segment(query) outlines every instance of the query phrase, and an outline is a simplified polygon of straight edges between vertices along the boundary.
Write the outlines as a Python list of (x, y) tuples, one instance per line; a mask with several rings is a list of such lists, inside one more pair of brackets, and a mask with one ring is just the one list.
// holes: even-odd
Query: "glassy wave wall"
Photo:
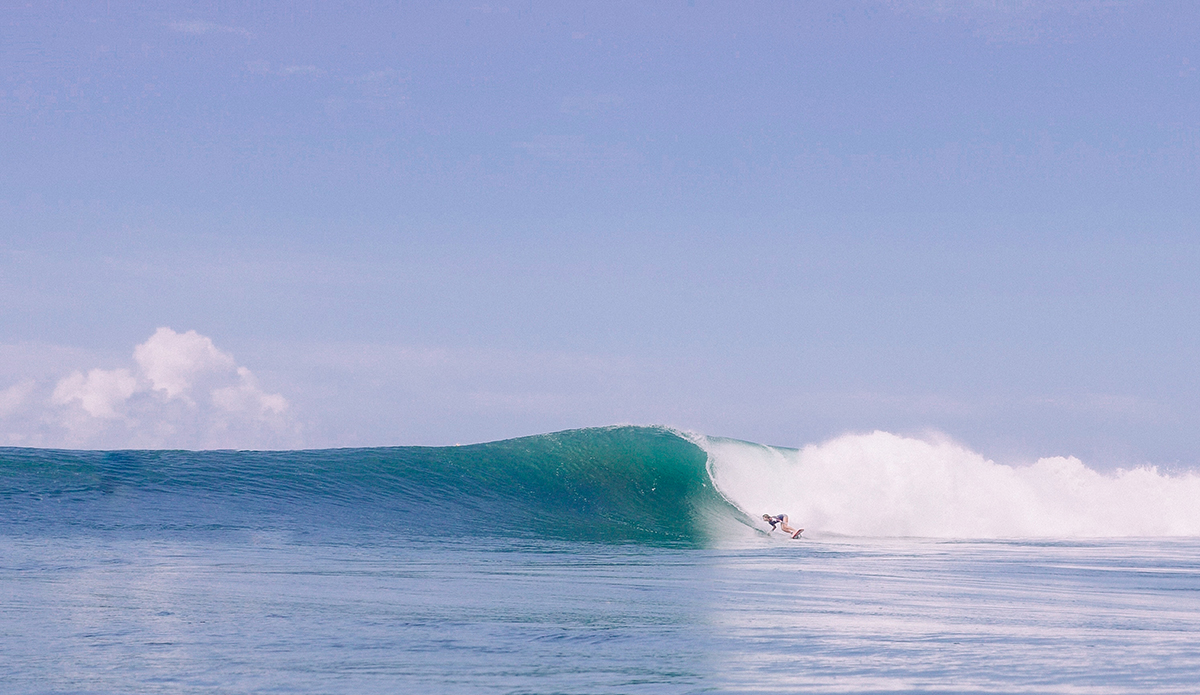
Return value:
[(446, 536), (501, 535), (619, 542), (702, 544), (710, 536), (709, 521), (738, 514), (713, 488), (706, 469), (707, 454), (698, 446), (666, 428), (612, 427), (577, 430), (467, 446), (381, 448), (275, 452), (249, 452), (0, 450), (0, 505), (7, 520), (30, 527), (88, 527), (100, 530), (151, 531), (158, 529), (251, 529), (283, 525), (291, 527), (327, 524)]

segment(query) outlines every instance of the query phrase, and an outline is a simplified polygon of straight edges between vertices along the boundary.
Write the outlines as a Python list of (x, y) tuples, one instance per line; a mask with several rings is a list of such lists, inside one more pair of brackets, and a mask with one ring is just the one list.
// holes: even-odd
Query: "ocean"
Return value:
[[(1101, 474), (1072, 458), (1048, 458), (1021, 466), (999, 465), (952, 442), (917, 440), (876, 431), (797, 449), (778, 448), (655, 427), (614, 427), (570, 431), (478, 445), (270, 452), (0, 450), (0, 691), (25, 693), (1200, 693), (1200, 475), (1143, 468)], [(759, 521), (762, 513), (786, 513), (805, 533), (795, 541)]]

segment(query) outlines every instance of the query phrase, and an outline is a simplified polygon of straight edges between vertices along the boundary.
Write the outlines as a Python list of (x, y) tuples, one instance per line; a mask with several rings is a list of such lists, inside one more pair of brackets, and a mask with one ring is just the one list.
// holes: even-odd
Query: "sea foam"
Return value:
[(878, 431), (868, 434), (850, 434), (799, 449), (776, 448), (728, 439), (701, 437), (694, 440), (708, 452), (710, 476), (723, 496), (753, 519), (764, 513), (788, 513), (794, 525), (806, 527), (808, 535), (826, 533), (859, 536), (908, 536), (962, 538), (1173, 536), (1200, 536), (1200, 474), (1167, 475), (1150, 466), (1103, 474), (1073, 457), (1048, 457), (1022, 467), (999, 464), (952, 441), (924, 440)]

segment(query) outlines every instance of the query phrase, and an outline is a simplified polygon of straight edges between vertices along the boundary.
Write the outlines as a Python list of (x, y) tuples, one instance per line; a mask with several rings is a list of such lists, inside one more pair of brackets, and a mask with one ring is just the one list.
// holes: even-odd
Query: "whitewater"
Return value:
[[(1169, 475), (1151, 467), (1099, 473), (1075, 458), (1046, 458), (1023, 465), (1001, 465), (945, 437), (913, 438), (882, 432), (848, 435), (793, 450), (657, 427), (606, 427), (464, 446), (288, 451), (79, 451), (0, 448), (0, 683), (11, 693), (936, 693), (1193, 693), (1200, 688), (1200, 480), (1194, 471)], [(767, 532), (762, 513), (786, 513), (807, 531), (799, 541)]]
[(709, 456), (709, 469), (720, 492), (750, 517), (760, 510), (789, 510), (793, 518), (815, 532), (872, 537), (909, 536), (952, 538), (1058, 538), (1200, 536), (1200, 474), (1167, 475), (1150, 466), (1100, 474), (1075, 457), (1047, 457), (1025, 466), (1000, 465), (948, 439), (922, 440), (879, 431), (868, 434), (847, 435), (797, 450), (764, 446), (728, 439), (694, 436)]

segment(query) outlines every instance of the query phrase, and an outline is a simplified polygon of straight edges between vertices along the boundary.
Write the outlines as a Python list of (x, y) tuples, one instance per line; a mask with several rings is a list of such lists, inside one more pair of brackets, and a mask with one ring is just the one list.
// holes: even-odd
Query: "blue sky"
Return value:
[(55, 446), (337, 446), (460, 443), (606, 423), (657, 423), (794, 446), (849, 431), (942, 432), (1002, 461), (1073, 454), (1100, 468), (1149, 462), (1193, 468), (1200, 457), (1198, 341), (1200, 337), (1200, 96), (1194, 3), (915, 1), (717, 3), (685, 0), (659, 3), (297, 3), (256, 5), (5, 3), (0, 44), (0, 444)]

